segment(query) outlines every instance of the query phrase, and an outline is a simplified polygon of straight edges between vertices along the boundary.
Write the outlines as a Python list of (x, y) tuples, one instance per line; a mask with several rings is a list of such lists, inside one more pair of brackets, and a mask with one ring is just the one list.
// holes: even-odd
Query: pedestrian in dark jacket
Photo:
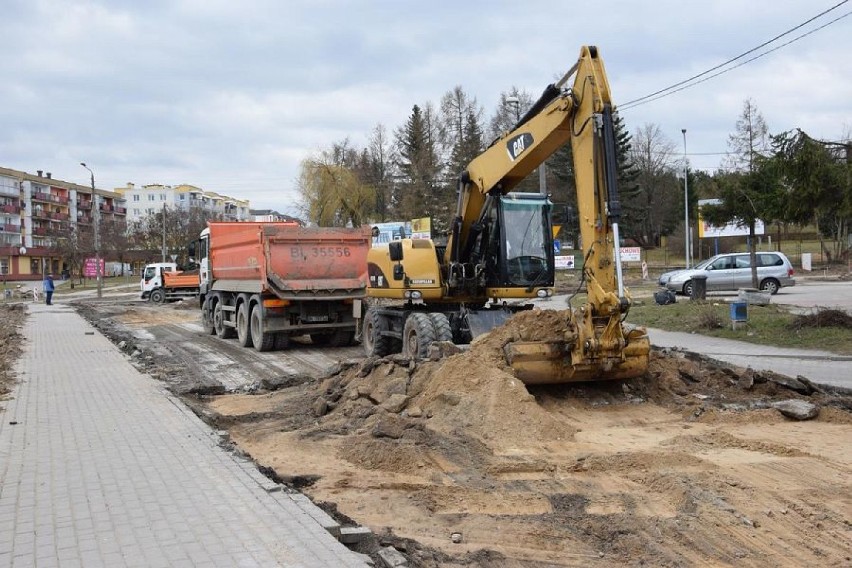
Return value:
[(51, 274), (48, 274), (45, 278), (43, 282), (43, 288), (45, 295), (45, 301), (46, 305), (52, 305), (52, 296), (55, 289), (53, 278)]

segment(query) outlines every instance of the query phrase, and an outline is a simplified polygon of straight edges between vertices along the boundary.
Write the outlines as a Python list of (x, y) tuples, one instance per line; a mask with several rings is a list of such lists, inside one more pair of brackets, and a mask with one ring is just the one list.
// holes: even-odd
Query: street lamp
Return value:
[(99, 207), (97, 200), (94, 175), (92, 170), (83, 161), (79, 164), (91, 173), (91, 182), (93, 209), (94, 209), (93, 218), (94, 248), (95, 254), (96, 272), (97, 297), (102, 299), (102, 280), (100, 256), (99, 217)]
[(688, 201), (688, 165), (686, 153), (686, 128), (682, 129), (684, 149), (684, 192), (685, 228), (685, 256), (686, 268), (690, 268), (690, 257), (691, 249), (690, 245), (689, 224)]

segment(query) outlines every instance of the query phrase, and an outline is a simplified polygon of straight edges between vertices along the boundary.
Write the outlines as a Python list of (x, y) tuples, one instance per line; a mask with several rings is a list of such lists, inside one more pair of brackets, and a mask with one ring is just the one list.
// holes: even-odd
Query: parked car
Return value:
[[(660, 286), (665, 287), (672, 276), (689, 269), (678, 269), (666, 272), (661, 274), (658, 281)], [(700, 262), (694, 266), (691, 270), (703, 269), (713, 259), (711, 258)]]
[[(691, 296), (693, 285), (693, 278), (698, 275), (706, 276), (706, 291), (720, 291), (737, 290), (743, 288), (752, 288), (752, 277), (749, 253), (729, 253), (715, 256), (691, 268), (663, 274), (660, 278), (660, 284), (673, 292)], [(776, 294), (781, 287), (795, 286), (794, 270), (788, 258), (781, 252), (757, 252), (757, 264), (758, 286), (761, 290)]]

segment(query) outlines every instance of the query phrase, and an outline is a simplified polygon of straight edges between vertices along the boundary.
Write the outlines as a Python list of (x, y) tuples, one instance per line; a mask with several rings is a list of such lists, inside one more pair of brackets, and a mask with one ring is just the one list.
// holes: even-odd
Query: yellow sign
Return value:
[(553, 225), (552, 228), (552, 238), (555, 239), (561, 229), (561, 225)]
[(431, 238), (431, 217), (426, 217), (422, 218), (412, 219), (411, 224), (412, 238)]

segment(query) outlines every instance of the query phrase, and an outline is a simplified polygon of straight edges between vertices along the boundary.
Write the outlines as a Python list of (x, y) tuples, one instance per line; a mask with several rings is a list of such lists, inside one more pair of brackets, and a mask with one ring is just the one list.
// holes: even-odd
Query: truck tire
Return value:
[(246, 347), (253, 347), (250, 331), (249, 312), (249, 304), (246, 302), (242, 302), (237, 310), (236, 321), (236, 328), (238, 341), (241, 346)]
[(379, 334), (388, 329), (388, 323), (383, 316), (373, 309), (369, 308), (366, 313), (363, 322), (362, 341), (367, 357), (383, 357), (393, 352), (392, 347), (392, 338)]
[(202, 327), (206, 335), (214, 335), (216, 332), (213, 320), (213, 316), (210, 298), (208, 296), (205, 300), (202, 306)]
[(416, 359), (424, 359), (428, 357), (429, 349), (431, 345), (435, 340), (435, 329), (429, 314), (417, 312), (408, 316), (403, 329), (403, 355)]
[(149, 297), (149, 301), (156, 303), (165, 303), (165, 294), (164, 289), (158, 288), (153, 290), (152, 290)]
[(339, 329), (332, 333), (329, 337), (329, 345), (333, 347), (344, 347), (352, 344), (354, 337), (354, 330)]
[(234, 328), (225, 325), (224, 320), (225, 316), (221, 301), (216, 303), (213, 314), (213, 322), (217, 336), (222, 339), (234, 338), (235, 332)]
[(276, 334), (263, 331), (262, 310), (259, 306), (251, 311), (250, 318), (250, 332), (253, 345), (256, 350), (263, 352), (272, 350), (275, 346)]
[(329, 344), (331, 340), (331, 334), (327, 333), (309, 333), (312, 343), (316, 346), (325, 346)]
[(429, 313), (429, 317), (434, 327), (435, 333), (435, 341), (446, 341), (453, 342), (453, 337), (452, 330), (448, 319), (446, 315), (442, 313)]
[(274, 341), (274, 350), (283, 350), (288, 348), (290, 344), (290, 336), (285, 333), (276, 333)]

